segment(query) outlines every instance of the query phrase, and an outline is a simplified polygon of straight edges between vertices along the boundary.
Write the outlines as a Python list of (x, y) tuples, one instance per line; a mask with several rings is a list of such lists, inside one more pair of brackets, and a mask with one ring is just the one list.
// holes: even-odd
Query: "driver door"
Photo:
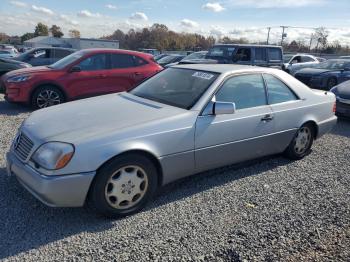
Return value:
[(271, 145), (272, 140), (270, 136), (274, 131), (274, 124), (273, 113), (270, 106), (267, 103), (267, 99), (265, 87), (261, 74), (248, 74), (246, 75), (234, 76), (226, 80), (214, 97), (215, 101), (235, 103), (236, 108), (235, 113), (231, 114), (214, 115), (205, 113), (198, 117), (196, 122), (195, 143), (195, 159), (197, 171), (201, 171), (247, 160), (270, 154), (272, 152)]

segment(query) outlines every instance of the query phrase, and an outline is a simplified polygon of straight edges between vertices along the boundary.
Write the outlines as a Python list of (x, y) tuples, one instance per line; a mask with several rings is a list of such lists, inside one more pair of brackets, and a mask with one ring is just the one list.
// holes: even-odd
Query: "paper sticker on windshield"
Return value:
[(213, 77), (215, 76), (212, 74), (201, 72), (196, 72), (191, 76), (200, 78), (204, 79), (209, 80)]

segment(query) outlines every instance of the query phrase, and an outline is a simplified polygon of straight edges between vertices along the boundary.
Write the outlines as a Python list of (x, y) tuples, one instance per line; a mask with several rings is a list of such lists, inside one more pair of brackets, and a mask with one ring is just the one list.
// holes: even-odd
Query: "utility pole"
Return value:
[(269, 44), (269, 40), (271, 27), (267, 27), (268, 31), (267, 38), (267, 46)]
[(287, 26), (279, 26), (283, 29), (282, 30), (281, 45), (282, 47), (284, 39), (287, 35), (285, 32), (285, 29), (289, 27)]

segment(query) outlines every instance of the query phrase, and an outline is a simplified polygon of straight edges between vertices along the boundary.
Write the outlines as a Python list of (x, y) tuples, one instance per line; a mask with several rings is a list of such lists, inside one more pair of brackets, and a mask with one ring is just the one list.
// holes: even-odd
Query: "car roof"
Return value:
[(104, 48), (91, 48), (87, 49), (83, 49), (78, 51), (78, 52), (82, 52), (84, 55), (87, 54), (94, 54), (107, 52), (108, 53), (113, 53), (124, 54), (133, 55), (141, 57), (145, 59), (152, 59), (153, 57), (153, 55), (152, 54), (136, 51), (122, 49)]
[(225, 44), (217, 43), (219, 44), (214, 44), (213, 47), (220, 46), (233, 46), (250, 47), (261, 47), (278, 48), (282, 48), (281, 46), (271, 45), (267, 45), (251, 44)]
[(213, 72), (222, 74), (225, 73), (232, 73), (236, 71), (240, 71), (245, 70), (254, 71), (254, 69), (256, 69), (255, 71), (269, 71), (268, 68), (252, 66), (245, 65), (225, 64), (183, 64), (179, 65), (173, 66), (173, 68), (178, 68), (191, 69), (196, 70)]

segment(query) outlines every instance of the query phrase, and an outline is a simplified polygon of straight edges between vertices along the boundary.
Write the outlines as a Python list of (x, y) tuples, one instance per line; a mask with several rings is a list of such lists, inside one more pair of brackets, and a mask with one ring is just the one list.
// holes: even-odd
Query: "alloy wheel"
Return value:
[(300, 155), (305, 153), (308, 149), (310, 145), (312, 136), (311, 130), (308, 127), (304, 126), (299, 130), (297, 135), (295, 139), (295, 143), (294, 148), (295, 152)]
[(143, 197), (147, 191), (148, 187), (148, 178), (146, 173), (141, 167), (137, 166), (130, 165), (121, 168), (112, 174), (107, 183), (105, 189), (105, 197), (107, 201), (110, 206), (116, 209), (127, 209), (132, 207), (136, 205)]
[(36, 101), (38, 108), (43, 108), (51, 106), (60, 104), (62, 102), (59, 94), (53, 90), (51, 90), (43, 89), (38, 95), (36, 99)]

